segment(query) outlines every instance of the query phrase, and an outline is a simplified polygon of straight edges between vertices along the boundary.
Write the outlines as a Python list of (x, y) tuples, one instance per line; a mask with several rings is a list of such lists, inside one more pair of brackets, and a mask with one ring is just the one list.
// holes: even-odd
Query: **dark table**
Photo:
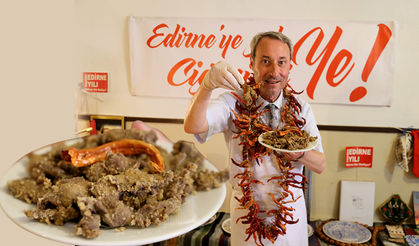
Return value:
[(168, 240), (146, 245), (149, 246), (176, 246), (180, 245), (191, 246), (230, 246), (230, 235), (222, 230), (221, 225), (225, 220), (230, 218), (230, 214), (223, 212), (219, 212), (214, 222), (207, 225), (201, 226), (191, 231), (174, 238)]
[[(230, 246), (230, 235), (222, 230), (221, 225), (225, 220), (230, 218), (230, 214), (223, 212), (218, 212), (216, 220), (212, 223), (207, 225), (201, 226), (191, 231), (177, 237), (164, 241), (146, 245), (147, 246), (178, 246), (182, 245), (189, 246)], [(313, 235), (309, 237), (309, 246), (330, 246), (332, 245), (321, 240), (316, 233), (316, 231), (321, 225), (324, 221), (318, 220), (316, 221), (310, 221), (309, 223), (314, 231)], [(384, 238), (388, 237), (388, 233), (385, 231), (381, 231), (377, 239), (378, 243), (377, 245), (380, 246), (384, 245), (379, 238), (381, 237)], [(416, 228), (412, 225), (403, 225), (403, 227), (408, 228)], [(374, 226), (383, 226), (385, 223), (374, 223)], [(391, 244), (394, 245), (398, 245), (409, 246), (405, 243), (403, 244)]]

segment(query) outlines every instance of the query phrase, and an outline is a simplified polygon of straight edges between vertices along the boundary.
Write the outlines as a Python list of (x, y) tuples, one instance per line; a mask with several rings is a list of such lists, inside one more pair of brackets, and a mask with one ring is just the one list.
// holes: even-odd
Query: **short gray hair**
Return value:
[(255, 35), (252, 39), (250, 44), (251, 52), (251, 56), (254, 60), (256, 53), (256, 47), (259, 42), (262, 38), (267, 37), (273, 39), (279, 40), (287, 44), (289, 48), (290, 52), (290, 59), (292, 59), (293, 49), (293, 45), (291, 39), (282, 33), (274, 31), (268, 31), (266, 32), (262, 32)]

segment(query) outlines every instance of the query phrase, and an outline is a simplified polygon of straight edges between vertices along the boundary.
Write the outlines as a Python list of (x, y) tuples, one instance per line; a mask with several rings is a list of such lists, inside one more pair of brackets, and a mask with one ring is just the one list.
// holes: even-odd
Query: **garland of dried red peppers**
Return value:
[[(298, 220), (294, 220), (292, 211), (296, 210), (286, 204), (297, 201), (300, 197), (295, 198), (289, 187), (303, 188), (303, 184), (307, 182), (305, 176), (299, 173), (290, 172), (293, 168), (290, 162), (282, 157), (284, 156), (274, 151), (278, 165), (281, 171), (279, 175), (271, 178), (267, 182), (276, 180), (283, 190), (279, 197), (275, 197), (275, 194), (269, 193), (274, 203), (278, 205), (278, 209), (267, 211), (261, 211), (258, 205), (254, 199), (251, 184), (255, 183), (263, 184), (263, 182), (256, 180), (252, 178), (253, 174), (249, 169), (254, 161), (259, 167), (263, 160), (263, 156), (269, 154), (271, 150), (265, 147), (258, 142), (258, 138), (262, 133), (273, 130), (263, 122), (260, 117), (270, 109), (266, 109), (258, 113), (258, 109), (262, 106), (255, 104), (259, 94), (260, 83), (257, 85), (252, 75), (242, 87), (244, 91), (243, 99), (237, 93), (232, 92), (238, 99), (236, 106), (238, 113), (231, 109), (237, 118), (232, 120), (237, 129), (235, 138), (241, 138), (242, 152), (242, 157), (243, 161), (239, 163), (232, 159), (232, 162), (239, 167), (244, 168), (243, 173), (239, 173), (234, 177), (241, 179), (238, 183), (244, 195), (240, 198), (234, 197), (239, 201), (240, 205), (239, 209), (249, 209), (248, 214), (237, 219), (236, 224), (241, 220), (243, 224), (249, 225), (245, 232), (248, 236), (245, 241), (253, 237), (257, 245), (263, 245), (262, 240), (266, 238), (274, 243), (279, 235), (286, 235), (286, 224), (296, 224)], [(287, 84), (283, 91), (286, 102), (281, 117), (282, 122), (287, 126), (296, 126), (301, 129), (305, 124), (305, 119), (300, 120), (295, 116), (301, 112), (301, 106), (296, 99), (293, 94), (301, 94), (296, 92)], [(268, 215), (273, 214), (274, 219), (270, 222), (264, 223), (264, 219), (259, 219), (257, 214), (266, 212)], [(294, 179), (299, 176), (303, 179), (300, 181)], [(292, 199), (288, 201), (283, 200), (288, 197)]]

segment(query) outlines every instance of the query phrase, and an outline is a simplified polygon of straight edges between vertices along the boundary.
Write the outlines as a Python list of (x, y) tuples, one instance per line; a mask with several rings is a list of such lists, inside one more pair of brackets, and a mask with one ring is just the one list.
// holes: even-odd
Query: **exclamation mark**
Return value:
[[(378, 25), (379, 28), (376, 40), (368, 58), (364, 67), (361, 77), (364, 82), (367, 82), (369, 76), (376, 63), (390, 39), (392, 35), (392, 33), (389, 27), (383, 24)], [(357, 101), (363, 98), (367, 94), (367, 90), (364, 86), (360, 86), (353, 90), (349, 98), (351, 102)]]

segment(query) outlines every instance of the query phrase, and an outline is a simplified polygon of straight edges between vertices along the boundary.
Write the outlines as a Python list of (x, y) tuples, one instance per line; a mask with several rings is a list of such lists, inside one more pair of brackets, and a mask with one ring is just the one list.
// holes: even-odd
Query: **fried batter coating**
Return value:
[(90, 190), (92, 186), (92, 183), (86, 180), (82, 177), (76, 177), (69, 179), (63, 179), (57, 182), (57, 184), (52, 186), (51, 190), (45, 194), (42, 198), (39, 199), (37, 206), (41, 209), (47, 208), (52, 206), (61, 206), (68, 207), (77, 202), (78, 197), (90, 196), (91, 194)]
[(196, 149), (194, 144), (190, 142), (186, 141), (179, 141), (173, 144), (172, 158), (169, 162), (168, 168), (171, 170), (175, 171), (177, 169), (182, 169), (187, 167), (188, 163), (193, 163), (197, 165), (197, 170), (202, 170), (204, 163), (204, 156)]
[(73, 207), (73, 203), (76, 203), (79, 196), (90, 196), (91, 182), (87, 181), (82, 177), (76, 177), (69, 179), (64, 179), (57, 182), (57, 184), (52, 186), (42, 197), (38, 199), (37, 207), (31, 210), (25, 212), (25, 216), (50, 224), (51, 219), (57, 225), (62, 225), (68, 221), (76, 218), (79, 216), (79, 212)]
[(173, 181), (169, 184), (165, 190), (165, 197), (167, 198), (171, 198), (175, 197), (183, 203), (185, 202), (186, 197), (190, 194), (195, 191), (193, 185), (194, 180), (193, 179), (191, 175), (196, 171), (197, 167), (197, 165), (192, 163), (189, 163), (186, 168), (186, 169), (179, 170), (175, 172), (175, 175)]
[(146, 204), (136, 211), (135, 216), (135, 223), (142, 228), (148, 227), (153, 223), (158, 226), (163, 222), (167, 221), (170, 214), (176, 212), (180, 210), (181, 202), (178, 198), (171, 198), (166, 200), (160, 201), (153, 199), (149, 199)]
[(116, 199), (112, 200), (105, 197), (100, 197), (96, 199), (95, 207), (101, 217), (102, 221), (112, 228), (120, 227), (128, 225), (133, 225), (132, 221), (134, 209), (128, 206), (121, 201)]
[(53, 209), (41, 209), (35, 208), (31, 210), (27, 211), (24, 212), (27, 217), (30, 218), (49, 224), (51, 224), (51, 220), (52, 221), (57, 225), (64, 225), (64, 223), (71, 220), (79, 217), (79, 213), (75, 208), (71, 206), (67, 207), (61, 206), (59, 206)]
[(77, 225), (75, 226), (76, 230), (76, 235), (80, 235), (86, 238), (90, 239), (95, 238), (102, 234), (102, 231), (100, 231), (101, 221), (100, 215), (96, 213), (94, 206), (96, 199), (92, 197), (78, 197), (77, 204), (80, 210), (82, 217)]
[(75, 226), (76, 230), (75, 234), (78, 235), (82, 236), (89, 239), (93, 239), (99, 236), (104, 232), (100, 230), (101, 220), (100, 215), (96, 214), (94, 214), (90, 216), (89, 217), (85, 216), (80, 219), (79, 223)]
[(205, 170), (196, 173), (193, 178), (194, 180), (194, 185), (195, 189), (199, 191), (208, 190), (219, 187), (229, 179), (229, 171), (228, 169), (223, 171), (217, 172)]
[(39, 161), (30, 165), (29, 166), (29, 171), (30, 177), (36, 180), (47, 178), (51, 179), (53, 183), (56, 183), (58, 180), (70, 178), (74, 176), (73, 174), (69, 173), (64, 169), (58, 167), (57, 163), (51, 160), (42, 160), (44, 161)]
[(108, 150), (105, 160), (96, 163), (89, 166), (85, 168), (84, 173), (86, 177), (89, 181), (96, 182), (101, 178), (107, 175), (113, 175), (121, 173), (129, 169), (138, 169), (142, 164), (134, 158), (125, 157), (125, 156), (119, 153), (115, 154)]
[(39, 184), (34, 180), (32, 179), (27, 178), (23, 179), (10, 181), (6, 184), (10, 190), (11, 194), (15, 196), (17, 198), (26, 202), (30, 204), (33, 203), (37, 203), (38, 199), (42, 198), (50, 189), (51, 188), (51, 184), (49, 180), (45, 183)]

